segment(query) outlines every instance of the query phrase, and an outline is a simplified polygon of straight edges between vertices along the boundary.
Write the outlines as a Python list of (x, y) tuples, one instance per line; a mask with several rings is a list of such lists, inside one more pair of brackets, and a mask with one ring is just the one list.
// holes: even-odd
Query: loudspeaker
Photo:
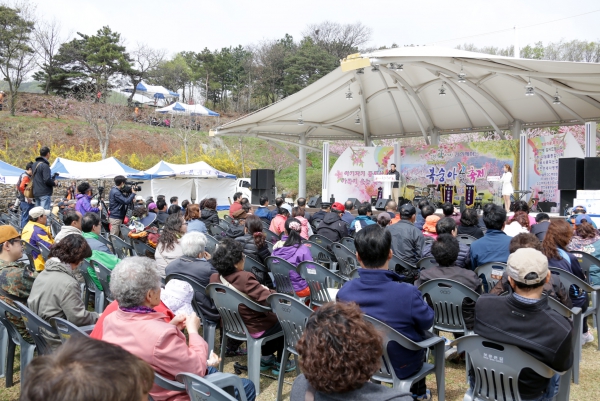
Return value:
[[(578, 158), (559, 158), (558, 183), (558, 190), (575, 190), (584, 189), (584, 159)], [(561, 202), (561, 208), (563, 207)]]
[(538, 211), (541, 212), (550, 213), (552, 207), (556, 207), (558, 203), (554, 202), (538, 202)]
[(600, 190), (600, 157), (588, 157), (584, 159), (584, 184), (583, 189), (588, 190)]
[(275, 171), (270, 169), (252, 169), (251, 172), (251, 183), (253, 189), (270, 189), (275, 187), (275, 182), (274, 175)]
[(257, 205), (261, 204), (259, 202), (260, 197), (264, 196), (268, 197), (269, 201), (269, 204), (275, 204), (276, 195), (275, 191), (276, 192), (275, 188), (267, 189), (252, 189), (251, 204)]
[(385, 199), (381, 198), (377, 200), (377, 202), (375, 206), (376, 210), (384, 211), (386, 205), (389, 200), (390, 199)]
[(321, 196), (314, 196), (310, 198), (307, 204), (308, 207), (311, 208), (321, 208), (322, 203)]
[(573, 206), (573, 202), (576, 197), (576, 190), (561, 190), (560, 193), (560, 207), (559, 211), (560, 215), (565, 215), (565, 209), (572, 208)]
[(351, 201), (353, 203), (354, 207), (354, 209), (358, 209), (362, 204), (357, 198), (348, 198), (348, 201)]

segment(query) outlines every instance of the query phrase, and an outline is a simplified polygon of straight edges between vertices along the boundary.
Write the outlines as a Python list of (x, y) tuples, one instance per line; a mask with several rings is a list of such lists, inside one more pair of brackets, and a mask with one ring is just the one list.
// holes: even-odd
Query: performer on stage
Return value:
[(399, 201), (400, 193), (399, 183), (400, 179), (400, 172), (396, 170), (396, 164), (392, 163), (389, 172), (388, 170), (388, 175), (394, 175), (396, 181), (392, 183), (392, 199), (395, 203)]
[(502, 188), (502, 195), (505, 205), (506, 212), (510, 211), (510, 197), (514, 192), (512, 184), (512, 172), (511, 168), (507, 163), (503, 167), (504, 172), (501, 178), (501, 182), (503, 183)]

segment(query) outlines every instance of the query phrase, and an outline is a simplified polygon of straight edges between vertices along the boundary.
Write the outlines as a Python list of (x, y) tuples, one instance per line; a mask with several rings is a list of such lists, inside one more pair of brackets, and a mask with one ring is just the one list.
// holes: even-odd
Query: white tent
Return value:
[(19, 178), (24, 172), (24, 170), (20, 169), (5, 162), (0, 160), (0, 184), (15, 184), (18, 182)]
[(88, 180), (99, 179), (106, 179), (113, 178), (118, 175), (122, 175), (128, 178), (134, 175), (140, 179), (146, 179), (139, 171), (128, 166), (113, 157), (95, 162), (80, 162), (62, 158), (56, 158), (51, 167), (52, 174), (59, 173), (59, 178), (74, 179), (84, 179)]
[(168, 106), (155, 110), (158, 113), (167, 114), (165, 113), (174, 114), (178, 114), (196, 116), (219, 116), (219, 113), (217, 113), (204, 107), (204, 106), (198, 104), (192, 105), (188, 105), (180, 102), (176, 102)]
[[(164, 86), (149, 85), (143, 82), (139, 82), (136, 87), (136, 93), (140, 94), (146, 97), (153, 99), (174, 99), (179, 97), (179, 94), (171, 91), (163, 87)], [(130, 89), (126, 89), (123, 91), (131, 93), (134, 90)]]

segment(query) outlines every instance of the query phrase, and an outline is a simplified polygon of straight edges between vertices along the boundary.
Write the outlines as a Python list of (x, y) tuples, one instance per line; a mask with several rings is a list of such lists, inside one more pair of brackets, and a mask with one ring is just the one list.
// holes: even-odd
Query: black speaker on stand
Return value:
[[(584, 189), (584, 159), (578, 158), (559, 158), (558, 185), (558, 190), (575, 190)], [(563, 208), (562, 203), (560, 208)]]
[(576, 190), (561, 190), (560, 193), (560, 206), (559, 213), (562, 215), (566, 216), (568, 215), (566, 211), (568, 208), (572, 208), (573, 206), (574, 199), (576, 198)]
[(270, 189), (275, 187), (275, 171), (270, 169), (252, 169), (251, 172), (251, 185), (253, 189)]
[(322, 203), (321, 196), (314, 196), (310, 198), (307, 204), (308, 207), (311, 208), (321, 208)]
[(258, 205), (260, 204), (259, 200), (262, 196), (266, 196), (269, 200), (269, 204), (270, 204), (274, 205), (275, 203), (276, 196), (275, 192), (275, 188), (267, 189), (252, 189), (251, 204)]
[(356, 198), (347, 198), (349, 199), (346, 201), (351, 201), (353, 203), (354, 207), (354, 209), (358, 209), (361, 205), (362, 203)]
[(584, 183), (583, 190), (600, 190), (600, 157), (588, 157), (584, 159)]
[(386, 205), (389, 200), (390, 199), (385, 199), (381, 198), (377, 200), (375, 207), (376, 210), (384, 211)]

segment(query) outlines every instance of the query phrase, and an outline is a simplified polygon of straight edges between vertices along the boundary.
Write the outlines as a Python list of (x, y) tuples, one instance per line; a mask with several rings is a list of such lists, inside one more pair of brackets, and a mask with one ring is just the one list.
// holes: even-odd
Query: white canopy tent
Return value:
[(219, 113), (217, 113), (204, 107), (204, 106), (198, 104), (192, 105), (185, 104), (185, 103), (176, 102), (168, 106), (155, 110), (157, 113), (166, 114), (178, 114), (196, 116), (219, 116)]
[(421, 135), (428, 144), (437, 145), (441, 134), (494, 131), (503, 136), (503, 130), (512, 130), (517, 137), (526, 128), (566, 125), (580, 125), (588, 121), (600, 121), (600, 64), (533, 60), (490, 55), (432, 46), (428, 47), (405, 47), (371, 52), (343, 61), (341, 66), (301, 91), (261, 110), (218, 127), (211, 135), (249, 135), (272, 141), (299, 146), (300, 181), (299, 196), (306, 196), (306, 149), (322, 151), (307, 145), (307, 140), (362, 140), (368, 146), (376, 139), (417, 137)]
[(52, 173), (59, 173), (59, 178), (74, 179), (84, 179), (88, 180), (101, 179), (108, 179), (113, 178), (118, 175), (122, 175), (128, 178), (134, 175), (140, 179), (144, 179), (143, 175), (139, 171), (128, 166), (113, 157), (95, 162), (80, 162), (62, 158), (55, 159), (51, 167)]

